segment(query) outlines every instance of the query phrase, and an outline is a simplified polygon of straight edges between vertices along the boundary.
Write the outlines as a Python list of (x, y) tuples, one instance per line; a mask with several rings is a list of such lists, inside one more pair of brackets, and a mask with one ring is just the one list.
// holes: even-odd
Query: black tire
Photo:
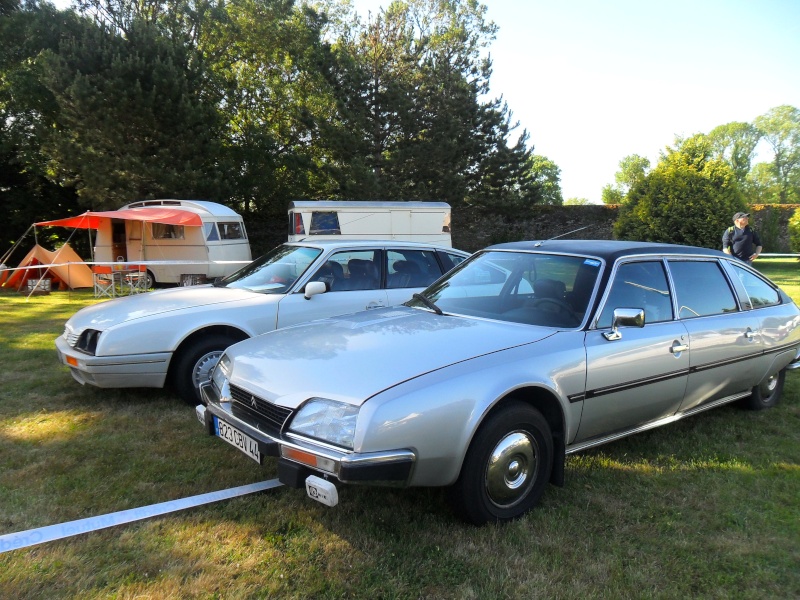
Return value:
[(147, 270), (146, 275), (146, 280), (144, 284), (144, 289), (147, 290), (154, 288), (156, 282), (154, 274), (149, 270)]
[(550, 478), (553, 462), (553, 440), (549, 425), (539, 411), (524, 403), (516, 401), (499, 409), (488, 417), (478, 430), (467, 452), (458, 481), (448, 490), (450, 503), (454, 511), (463, 519), (477, 525), (482, 525), (488, 522), (502, 522), (516, 519), (532, 508), (539, 500)]
[(760, 384), (754, 387), (750, 396), (743, 398), (740, 405), (749, 410), (762, 410), (774, 407), (779, 401), (781, 396), (785, 381), (786, 370), (784, 369), (767, 378)]
[(177, 355), (172, 373), (172, 383), (182, 400), (186, 403), (193, 406), (201, 403), (199, 388), (201, 382), (210, 378), (211, 372), (226, 348), (240, 340), (222, 334), (213, 334), (201, 338), (189, 343), (186, 347), (181, 349)]

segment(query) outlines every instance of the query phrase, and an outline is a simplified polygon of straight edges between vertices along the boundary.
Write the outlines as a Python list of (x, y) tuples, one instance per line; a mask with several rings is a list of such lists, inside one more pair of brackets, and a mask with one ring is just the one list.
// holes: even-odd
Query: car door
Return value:
[(381, 286), (382, 274), (383, 251), (378, 248), (373, 249), (343, 250), (332, 254), (322, 266), (311, 277), (308, 281), (325, 281), (329, 289), (326, 293), (319, 294), (307, 299), (302, 291), (287, 295), (278, 303), (277, 328), (283, 327), (312, 320), (388, 306), (387, 292)]
[[(604, 437), (672, 415), (677, 411), (684, 397), (689, 370), (688, 333), (681, 322), (674, 320), (672, 298), (662, 260), (651, 259), (622, 263), (615, 269), (595, 327), (586, 332), (587, 376), (583, 410), (575, 442)], [(618, 340), (611, 330), (613, 311), (618, 308), (644, 309), (646, 322), (643, 327), (620, 327)]]
[(689, 336), (690, 371), (685, 399), (681, 406), (681, 411), (689, 410), (707, 402), (725, 398), (735, 394), (749, 391), (763, 370), (763, 342), (760, 322), (754, 311), (740, 310), (734, 292), (718, 261), (714, 260), (669, 260), (668, 265), (675, 290), (679, 318), (687, 329)]

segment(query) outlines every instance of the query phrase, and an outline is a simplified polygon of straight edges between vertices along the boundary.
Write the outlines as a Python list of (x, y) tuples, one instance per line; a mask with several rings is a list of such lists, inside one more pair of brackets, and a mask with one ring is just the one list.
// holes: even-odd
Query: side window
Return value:
[(679, 311), (678, 316), (683, 319), (738, 311), (734, 295), (717, 262), (713, 261), (680, 261), (670, 260), (669, 265), (674, 283)]
[(359, 250), (338, 252), (330, 256), (326, 263), (312, 276), (311, 281), (325, 281), (328, 285), (328, 289), (333, 292), (376, 289), (380, 289), (381, 259), (381, 250)]
[(445, 272), (451, 270), (466, 259), (466, 257), (448, 252), (439, 250), (437, 253), (443, 266), (444, 266)]
[(309, 234), (325, 234), (329, 235), (334, 234), (341, 234), (340, 226), (337, 212), (323, 211), (313, 211), (311, 218), (311, 222), (309, 230)]
[(645, 310), (645, 323), (668, 321), (673, 319), (672, 301), (665, 273), (661, 261), (626, 262), (618, 267), (602, 312), (596, 324), (600, 328), (611, 327), (614, 308), (639, 308)]
[(289, 223), (289, 235), (305, 235), (305, 230), (301, 213), (290, 212), (288, 213)]
[(180, 225), (174, 225), (154, 222), (152, 225), (152, 235), (153, 239), (184, 239), (184, 226)]
[(433, 251), (401, 250), (388, 250), (387, 257), (387, 288), (393, 289), (398, 288), (426, 287), (442, 274)]
[(229, 240), (236, 239), (244, 239), (245, 235), (243, 230), (242, 223), (238, 222), (219, 222), (218, 225), (221, 239)]
[(770, 285), (765, 281), (751, 272), (732, 263), (735, 272), (742, 283), (749, 298), (750, 304), (753, 308), (758, 308), (780, 304), (781, 301), (779, 293)]
[(207, 241), (218, 241), (219, 239), (218, 230), (217, 232), (216, 224), (212, 222), (206, 222), (204, 225), (205, 236)]

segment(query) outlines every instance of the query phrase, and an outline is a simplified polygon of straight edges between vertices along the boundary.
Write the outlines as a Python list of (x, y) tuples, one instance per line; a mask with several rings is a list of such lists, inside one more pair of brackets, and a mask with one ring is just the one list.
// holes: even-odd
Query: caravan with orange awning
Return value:
[(69, 218), (36, 223), (37, 226), (57, 226), (97, 230), (94, 246), (94, 262), (146, 263), (149, 280), (148, 288), (155, 283), (196, 282), (230, 274), (251, 260), (251, 252), (243, 220), (236, 212), (220, 204), (206, 201), (166, 199), (134, 202), (114, 211), (91, 211)]

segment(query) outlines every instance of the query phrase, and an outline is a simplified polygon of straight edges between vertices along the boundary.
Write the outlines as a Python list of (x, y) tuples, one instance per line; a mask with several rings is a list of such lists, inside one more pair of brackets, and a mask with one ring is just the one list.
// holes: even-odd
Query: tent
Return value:
[(0, 271), (0, 286), (9, 288), (14, 287), (21, 289), (29, 279), (38, 280), (43, 277), (64, 284), (70, 288), (93, 288), (93, 276), (90, 268), (75, 252), (67, 243), (53, 253), (36, 244), (19, 264), (19, 268)]

